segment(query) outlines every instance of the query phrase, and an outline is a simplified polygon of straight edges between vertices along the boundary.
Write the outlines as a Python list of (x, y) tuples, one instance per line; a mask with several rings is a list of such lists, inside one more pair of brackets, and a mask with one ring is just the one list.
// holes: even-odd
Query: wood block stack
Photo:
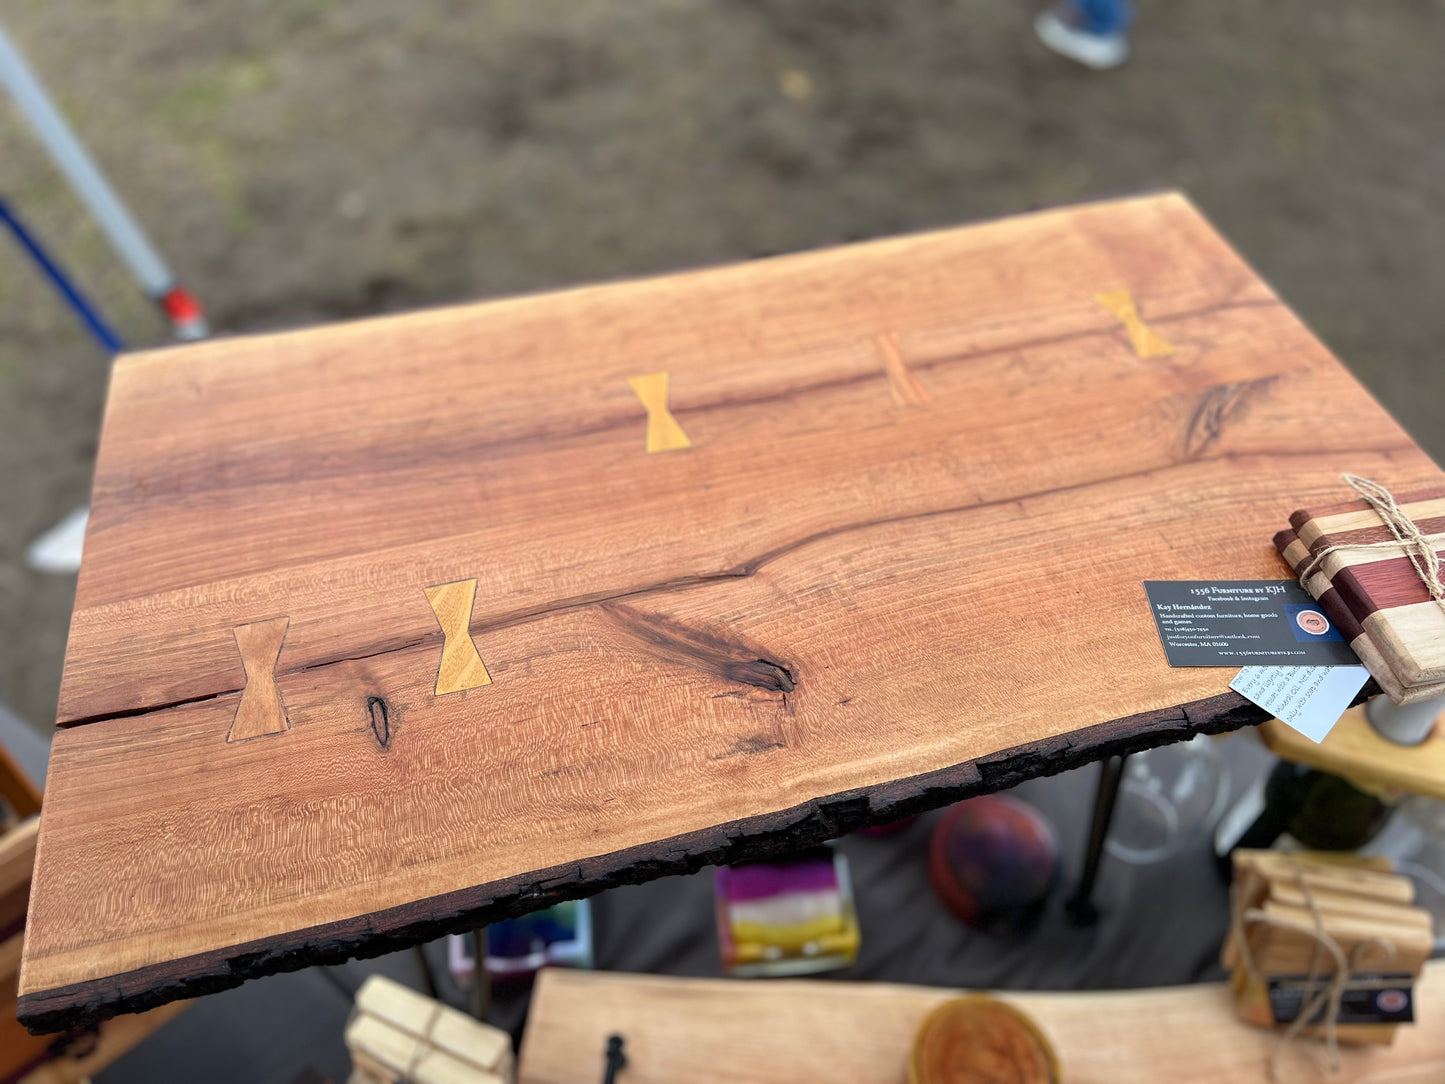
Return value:
[[(1413, 703), (1445, 695), (1445, 611), (1436, 603), (1403, 546), (1385, 545), (1396, 538), (1384, 519), (1364, 499), (1315, 509), (1297, 510), (1290, 518), (1291, 527), (1275, 535), (1275, 545), (1297, 576), (1310, 565), (1302, 585), (1319, 602), (1329, 620), (1349, 642), (1378, 684), (1397, 703)], [(1398, 506), (1441, 553), (1437, 537), (1445, 526), (1445, 487), (1435, 487), (1398, 497)]]
[(368, 978), (357, 993), (355, 1010), (345, 1032), (345, 1041), (352, 1059), (353, 1069), (349, 1084), (513, 1084), (514, 1058), (509, 1035), (378, 974)]
[[(1233, 855), (1237, 921), (1230, 927), (1221, 958), (1230, 970), (1236, 1011), (1241, 1019), (1262, 1026), (1286, 1025), (1298, 1015), (1302, 989), (1308, 992), (1311, 973), (1326, 980), (1337, 972), (1334, 959), (1307, 930), (1316, 928), (1316, 910), (1322, 931), (1333, 939), (1352, 966), (1350, 986), (1342, 1002), (1337, 1034), (1341, 1041), (1389, 1044), (1399, 1023), (1409, 1021), (1409, 993), (1434, 944), (1431, 913), (1412, 904), (1414, 887), (1409, 879), (1392, 873), (1389, 860), (1309, 852), (1293, 853), (1263, 850), (1240, 850)], [(1238, 917), (1250, 910), (1263, 911), (1265, 920), (1241, 924)], [(1322, 1034), (1322, 1028), (1306, 1027), (1304, 1035)], [(1255, 965), (1251, 974), (1243, 947)]]

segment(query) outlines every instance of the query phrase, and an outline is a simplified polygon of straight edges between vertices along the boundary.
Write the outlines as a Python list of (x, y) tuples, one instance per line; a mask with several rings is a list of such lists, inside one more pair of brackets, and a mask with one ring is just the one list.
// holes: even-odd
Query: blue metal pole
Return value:
[(16, 216), (3, 199), (0, 199), (0, 218), (10, 229), (16, 238), (71, 306), (93, 335), (109, 353), (114, 354), (124, 350), (124, 344), (117, 334), (108, 326), (99, 313), (71, 282), (62, 270), (47, 254), (36, 239)]

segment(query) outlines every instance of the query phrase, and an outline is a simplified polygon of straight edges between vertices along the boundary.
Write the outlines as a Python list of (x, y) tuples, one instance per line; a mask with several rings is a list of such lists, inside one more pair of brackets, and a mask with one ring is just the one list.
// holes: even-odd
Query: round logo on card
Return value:
[(1317, 611), (1305, 609), (1297, 613), (1295, 620), (1299, 627), (1305, 632), (1312, 635), (1322, 635), (1330, 630), (1330, 623), (1323, 614)]
[(1394, 989), (1387, 989), (1379, 992), (1376, 996), (1376, 1006), (1379, 1011), (1386, 1013), (1395, 1013), (1405, 1010), (1409, 1000), (1403, 991)]

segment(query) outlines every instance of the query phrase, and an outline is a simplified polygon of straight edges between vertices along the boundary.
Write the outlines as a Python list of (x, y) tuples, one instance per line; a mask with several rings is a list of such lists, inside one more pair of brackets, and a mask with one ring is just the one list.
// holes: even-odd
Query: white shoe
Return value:
[(59, 523), (31, 543), (26, 552), (27, 565), (38, 571), (59, 574), (74, 574), (80, 568), (83, 545), (88, 521), (88, 507), (73, 511)]
[(1124, 33), (1104, 34), (1091, 33), (1070, 24), (1055, 11), (1041, 12), (1034, 21), (1036, 34), (1044, 45), (1059, 54), (1095, 70), (1112, 69), (1124, 63), (1129, 54), (1128, 40)]

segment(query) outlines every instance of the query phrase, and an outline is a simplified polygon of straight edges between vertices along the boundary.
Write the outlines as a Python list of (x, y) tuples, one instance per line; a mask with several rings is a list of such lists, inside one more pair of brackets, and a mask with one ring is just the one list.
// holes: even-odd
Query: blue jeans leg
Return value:
[(1133, 19), (1132, 7), (1129, 0), (1070, 0), (1081, 17), (1082, 28), (1093, 34), (1110, 34), (1121, 33), (1127, 30)]

